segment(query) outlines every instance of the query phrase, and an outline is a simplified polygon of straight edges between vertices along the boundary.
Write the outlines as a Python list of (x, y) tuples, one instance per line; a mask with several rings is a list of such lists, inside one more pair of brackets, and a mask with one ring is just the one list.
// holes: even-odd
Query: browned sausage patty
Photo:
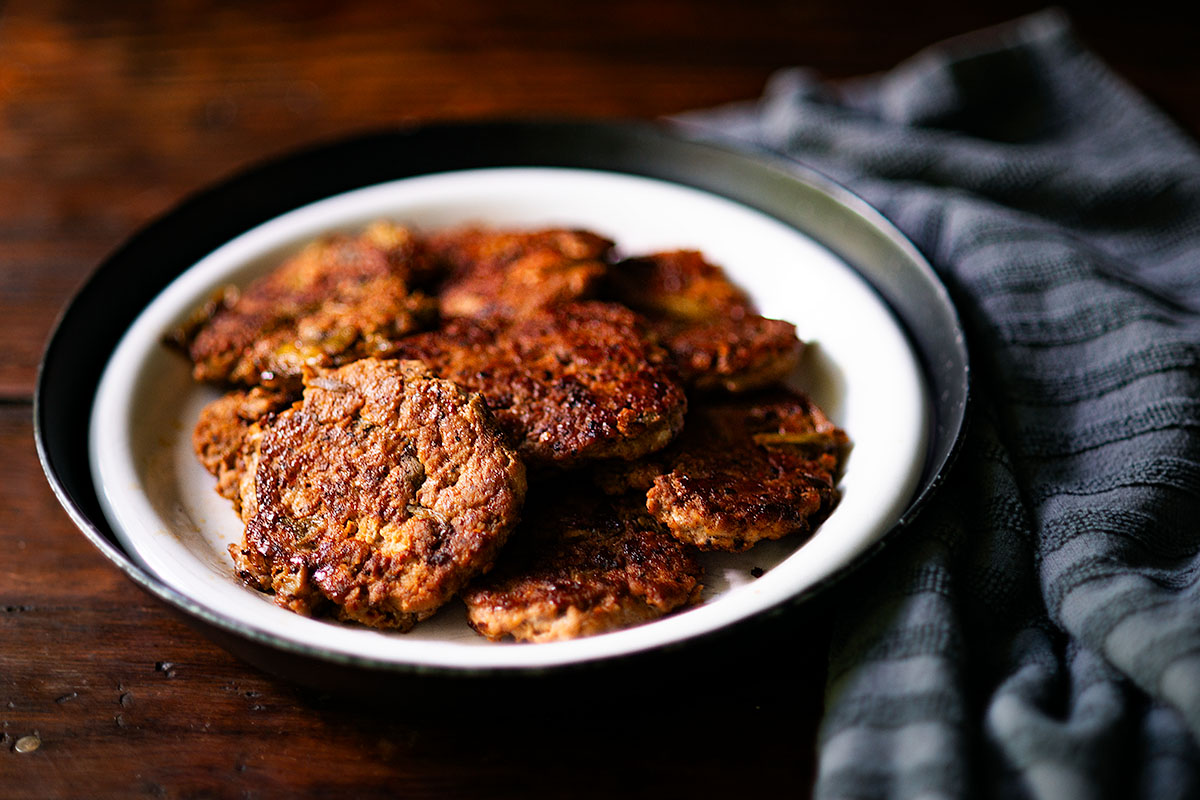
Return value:
[(718, 318), (701, 322), (666, 320), (655, 322), (654, 327), (682, 378), (689, 387), (698, 390), (722, 390), (730, 392), (743, 392), (766, 387), (781, 381), (797, 367), (804, 346), (797, 336), (795, 326), (788, 322), (755, 315), (748, 315), (740, 318)]
[(706, 320), (715, 316), (737, 318), (756, 312), (750, 297), (732, 282), (722, 268), (707, 261), (699, 251), (677, 249), (620, 261), (609, 273), (607, 283), (609, 290), (623, 303), (653, 319)]
[(530, 463), (563, 467), (598, 458), (632, 459), (665, 446), (682, 427), (687, 400), (673, 369), (666, 362), (666, 353), (650, 340), (638, 315), (619, 305), (592, 302), (569, 304), (539, 311), (517, 320), (498, 318), (452, 320), (439, 331), (408, 337), (398, 343), (397, 356), (423, 360), (436, 374), (482, 394), (503, 429)]
[(440, 291), (440, 310), (446, 316), (525, 315), (535, 310), (589, 297), (607, 269), (606, 259), (613, 246), (611, 241), (590, 232), (555, 229), (536, 231), (510, 231), (479, 228), (460, 228), (433, 234), (430, 238), (430, 249), (448, 265), (449, 274)]
[(192, 440), (194, 451), (205, 468), (217, 478), (217, 492), (233, 502), (235, 510), (240, 513), (240, 477), (244, 467), (243, 444), (249, 429), (254, 423), (270, 414), (287, 408), (297, 397), (291, 394), (255, 387), (249, 390), (234, 390), (208, 404), (201, 412), (193, 433)]
[(243, 545), (229, 548), (242, 578), (261, 590), (274, 592), (277, 604), (306, 615), (331, 611), (338, 617), (372, 626), (405, 629), (434, 612), (472, 578), (489, 568), (518, 518), (526, 487), (524, 465), (503, 443), (481, 398), (429, 374), (420, 363), (366, 359), (335, 370), (307, 376), (303, 402), (252, 427), (246, 437), (241, 502), (246, 527)]
[(362, 357), (387, 355), (395, 338), (428, 325), (437, 313), (435, 300), (411, 289), (414, 284), (432, 281), (437, 266), (424, 247), (408, 230), (380, 221), (358, 236), (333, 235), (312, 244), (243, 291), (227, 289), (220, 301), (201, 311), (175, 338), (185, 345), (194, 364), (193, 377), (202, 381), (298, 388), (304, 367), (336, 367)]
[(611, 269), (606, 285), (608, 293), (623, 303), (645, 314), (689, 388), (738, 392), (766, 387), (786, 377), (796, 367), (803, 348), (792, 323), (759, 316), (749, 296), (731, 281), (722, 268), (709, 262), (697, 251), (682, 250), (664, 252), (622, 261)]
[(553, 485), (539, 487), (536, 498), (531, 498), (525, 517), (498, 561), (496, 569), (467, 588), (462, 595), (468, 610), (468, 621), (475, 630), (494, 641), (509, 635), (518, 640), (539, 642), (587, 636), (646, 622), (697, 600), (700, 590), (701, 568), (691, 555), (639, 506), (610, 501), (594, 492)]
[(829, 514), (839, 497), (834, 484), (847, 446), (847, 438), (807, 396), (790, 390), (780, 388), (727, 399), (707, 398), (692, 405), (683, 435), (668, 449), (626, 470), (609, 464), (601, 481), (608, 491), (633, 490), (646, 491), (646, 508), (680, 540), (707, 550), (744, 551), (759, 541), (809, 533)]

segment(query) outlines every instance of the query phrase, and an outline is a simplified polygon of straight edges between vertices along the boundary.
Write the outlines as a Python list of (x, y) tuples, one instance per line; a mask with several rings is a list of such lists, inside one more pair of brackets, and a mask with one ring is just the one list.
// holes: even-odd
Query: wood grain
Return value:
[[(508, 4), (474, 0), (393, 4), (316, 2), (228, 4), (201, 2), (99, 7), (79, 0), (47, 4), (18, 0), (7, 5), (0, 28), (0, 238), (7, 259), (0, 282), (0, 321), (22, 336), (0, 355), (0, 399), (29, 396), (42, 343), (62, 302), (106, 251), (187, 194), (269, 154), (366, 128), (429, 119), (530, 115), (650, 117), (755, 96), (774, 69), (800, 63), (835, 78), (885, 69), (929, 43), (1040, 7), (1027, 2), (929, 3), (927, 9), (875, 1), (862, 4), (742, 2), (734, 12), (725, 0), (670, 0), (575, 4), (547, 2)], [(1122, 11), (1068, 3), (1084, 37), (1138, 85), (1194, 130), (1200, 127), (1200, 90), (1195, 82), (1194, 26), (1179, 24), (1163, 3), (1150, 2), (1134, 20)]]
[[(393, 699), (347, 699), (338, 687), (300, 688), (245, 665), (197, 633), (122, 576), (78, 533), (49, 490), (33, 450), (30, 405), (40, 353), (57, 312), (103, 256), (143, 224), (196, 190), (268, 155), (356, 131), (422, 120), (509, 116), (651, 117), (755, 96), (777, 68), (804, 64), (833, 79), (884, 70), (931, 42), (1040, 8), (1033, 2), (930, 3), (728, 2), (724, 0), (615, 0), (606, 3), (384, 2), (153, 3), (16, 0), (0, 6), (0, 319), (7, 345), (0, 353), (0, 786), (5, 797), (107, 797), (452, 796), (525, 797), (569, 793), (575, 796), (796, 796), (811, 784), (827, 632), (817, 610), (765, 624), (751, 634), (688, 651), (657, 675), (611, 670), (538, 681), (460, 683), (398, 678)], [(1192, 133), (1200, 131), (1200, 69), (1192, 23), (1165, 3), (1140, 4), (1136, 20), (1122, 6), (1067, 2), (1083, 39)], [(16, 743), (30, 735), (41, 743), (31, 752)]]
[[(645, 796), (660, 791), (701, 796), (712, 789), (734, 794), (750, 782), (775, 787), (806, 785), (811, 776), (812, 725), (794, 725), (819, 713), (824, 631), (812, 623), (798, 637), (790, 625), (766, 627), (754, 645), (731, 655), (714, 652), (670, 676), (634, 676), (616, 672), (471, 685), (458, 681), (397, 677), (393, 697), (346, 698), (348, 687), (302, 688), (279, 681), (243, 664), (187, 627), (122, 576), (70, 524), (38, 471), (26, 410), (0, 406), (0, 508), (5, 509), (0, 540), (0, 717), (0, 781), (7, 797), (245, 796), (389, 796), (400, 787), (411, 797), (477, 795), (516, 798), (570, 784), (578, 797)], [(32, 734), (41, 741), (36, 752), (17, 753), (16, 742)]]

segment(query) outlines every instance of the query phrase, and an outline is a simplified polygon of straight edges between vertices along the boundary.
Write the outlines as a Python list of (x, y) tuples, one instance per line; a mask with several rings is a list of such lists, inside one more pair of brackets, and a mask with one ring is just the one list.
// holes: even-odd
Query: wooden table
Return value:
[[(616, 668), (538, 681), (431, 681), (399, 677), (390, 699), (348, 699), (338, 686), (300, 688), (245, 665), (196, 633), (121, 575), (77, 532), (50, 492), (34, 453), (30, 412), (37, 363), (55, 315), (100, 259), (142, 224), (199, 188), (272, 153), (368, 128), (420, 120), (532, 115), (649, 117), (754, 96), (775, 68), (803, 63), (833, 78), (885, 69), (928, 43), (1036, 9), (1032, 3), (882, 3), (725, 2), (718, 0), (499, 3), (482, 0), (403, 3), (115, 4), (15, 0), (0, 15), (0, 324), (9, 343), (0, 358), (0, 794), (6, 797), (172, 797), (387, 796), (422, 796), (805, 795), (811, 782), (827, 640), (822, 604), (762, 625), (750, 635), (678, 654), (655, 676)], [(1200, 71), (1193, 24), (1149, 3), (1136, 20), (1083, 3), (1067, 3), (1086, 42), (1191, 131), (1200, 131)]]

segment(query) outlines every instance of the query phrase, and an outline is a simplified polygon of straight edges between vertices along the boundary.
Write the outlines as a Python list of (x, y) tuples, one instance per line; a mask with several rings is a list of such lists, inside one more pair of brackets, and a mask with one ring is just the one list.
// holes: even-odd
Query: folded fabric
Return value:
[(942, 490), (910, 529), (840, 587), (815, 790), (819, 798), (1100, 797), (1200, 797), (1200, 295), (1200, 149), (1076, 41), (1063, 14), (1047, 12), (936, 46), (883, 75), (830, 86), (802, 69), (775, 75), (761, 100), (679, 117), (689, 133), (744, 142), (786, 154), (831, 175), (881, 210), (923, 251), (947, 285), (966, 328), (972, 362), (972, 422), (962, 452)]

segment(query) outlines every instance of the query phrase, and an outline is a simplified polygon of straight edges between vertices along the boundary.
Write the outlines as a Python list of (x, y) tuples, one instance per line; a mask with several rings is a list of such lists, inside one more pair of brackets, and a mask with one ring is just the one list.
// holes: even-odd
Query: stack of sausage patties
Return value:
[(314, 243), (244, 289), (226, 287), (171, 336), (192, 360), (195, 380), (224, 386), (229, 392), (203, 410), (194, 434), (195, 450), (245, 524), (244, 541), (230, 548), (239, 577), (291, 610), (406, 631), (458, 595), (466, 603), (469, 625), (490, 639), (551, 640), (594, 634), (643, 622), (699, 601), (703, 581), (695, 550), (743, 551), (761, 540), (809, 534), (832, 509), (848, 439), (806, 396), (783, 385), (803, 351), (792, 324), (759, 316), (748, 296), (697, 251), (675, 251), (634, 258), (619, 258), (612, 241), (586, 231), (459, 228), (422, 234), (381, 221), (354, 235), (333, 235)]

